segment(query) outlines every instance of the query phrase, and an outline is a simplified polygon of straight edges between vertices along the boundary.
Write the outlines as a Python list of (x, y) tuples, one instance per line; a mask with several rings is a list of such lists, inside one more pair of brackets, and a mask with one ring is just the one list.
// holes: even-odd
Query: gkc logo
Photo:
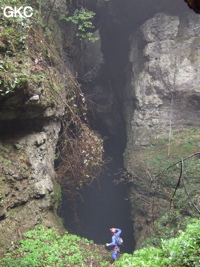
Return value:
[(33, 15), (32, 10), (33, 12), (33, 8), (29, 6), (24, 7), (22, 6), (18, 8), (16, 7), (7, 6), (3, 9), (3, 13), (5, 17), (19, 17), (21, 18), (26, 17), (28, 18), (32, 16)]

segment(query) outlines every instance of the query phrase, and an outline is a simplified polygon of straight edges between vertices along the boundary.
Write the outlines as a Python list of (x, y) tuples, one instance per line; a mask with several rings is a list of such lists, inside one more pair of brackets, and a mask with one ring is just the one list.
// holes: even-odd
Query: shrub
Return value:
[(120, 267), (126, 266), (127, 267), (161, 267), (166, 266), (181, 267), (199, 267), (200, 265), (200, 220), (194, 219), (192, 223), (188, 224), (186, 230), (180, 232), (178, 237), (166, 240), (161, 240), (161, 248), (152, 247), (148, 247), (134, 251), (133, 255), (125, 254), (115, 263), (115, 266)]
[(100, 266), (105, 266), (108, 262), (100, 257), (100, 250), (91, 242), (84, 238), (81, 238), (75, 235), (72, 235), (66, 232), (66, 233), (62, 235), (58, 234), (55, 229), (48, 229), (43, 226), (39, 226), (37, 229), (31, 230), (24, 234), (24, 238), (18, 242), (12, 245), (5, 257), (0, 260), (0, 266), (34, 267), (53, 266), (59, 267), (70, 266), (87, 266), (95, 259), (97, 262), (97, 264), (104, 262), (105, 265)]

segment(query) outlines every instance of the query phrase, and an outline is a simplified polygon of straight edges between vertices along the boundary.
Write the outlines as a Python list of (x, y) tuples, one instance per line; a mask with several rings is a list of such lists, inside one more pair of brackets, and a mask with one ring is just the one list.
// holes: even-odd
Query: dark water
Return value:
[(121, 176), (119, 172), (122, 170), (122, 154), (117, 143), (108, 139), (106, 143), (106, 152), (107, 156), (114, 156), (112, 161), (107, 166), (107, 167), (100, 176), (98, 180), (94, 181), (93, 185), (84, 189), (84, 192), (80, 192), (81, 197), (78, 197), (78, 208), (77, 210), (79, 219), (79, 223), (76, 223), (72, 211), (70, 211), (68, 203), (62, 204), (60, 215), (64, 220), (66, 228), (72, 232), (93, 241), (98, 244), (104, 244), (111, 241), (111, 235), (109, 229), (113, 227), (122, 229), (122, 238), (125, 241), (120, 251), (130, 253), (134, 250), (134, 238), (132, 222), (130, 219), (130, 207), (128, 199), (127, 201), (128, 186), (124, 184), (114, 182), (114, 180), (119, 180)]

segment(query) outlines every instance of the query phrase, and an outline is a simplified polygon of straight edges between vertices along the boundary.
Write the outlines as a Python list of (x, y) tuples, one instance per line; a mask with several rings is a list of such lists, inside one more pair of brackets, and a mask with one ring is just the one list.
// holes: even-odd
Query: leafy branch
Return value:
[(92, 21), (94, 19), (95, 15), (96, 14), (92, 11), (88, 11), (82, 8), (83, 9), (78, 10), (78, 9), (75, 10), (72, 16), (66, 17), (65, 15), (61, 15), (60, 18), (62, 20), (66, 20), (67, 22), (71, 22), (77, 26), (77, 32), (76, 36), (80, 37), (81, 40), (87, 38), (87, 36), (89, 40), (93, 42), (99, 39), (94, 37), (93, 36), (92, 31), (94, 28)]

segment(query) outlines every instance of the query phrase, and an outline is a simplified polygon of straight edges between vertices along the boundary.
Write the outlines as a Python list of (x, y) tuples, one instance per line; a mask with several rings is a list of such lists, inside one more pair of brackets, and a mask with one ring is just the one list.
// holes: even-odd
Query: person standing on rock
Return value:
[(118, 238), (119, 238), (122, 231), (120, 230), (122, 229), (115, 228), (111, 228), (110, 231), (112, 234), (112, 242), (110, 243), (106, 243), (106, 246), (112, 246), (113, 248), (112, 258), (114, 261), (117, 260), (117, 256), (120, 251), (120, 248), (118, 244)]

